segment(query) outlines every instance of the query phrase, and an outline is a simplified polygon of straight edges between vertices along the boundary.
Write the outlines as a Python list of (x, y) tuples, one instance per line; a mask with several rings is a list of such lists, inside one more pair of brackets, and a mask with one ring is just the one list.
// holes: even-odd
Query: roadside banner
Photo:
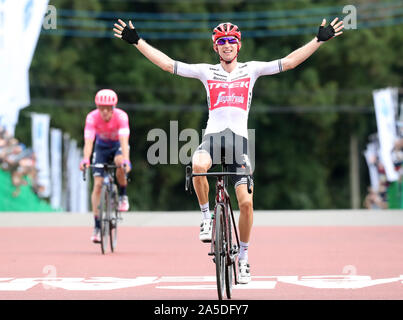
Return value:
[(52, 128), (51, 131), (51, 196), (50, 200), (51, 206), (55, 209), (60, 209), (62, 206), (62, 132), (60, 129)]
[(380, 153), (381, 161), (385, 168), (387, 180), (391, 182), (399, 179), (399, 175), (394, 166), (392, 159), (392, 151), (394, 143), (397, 138), (395, 118), (396, 114), (395, 110), (397, 104), (394, 100), (396, 88), (387, 88), (386, 89), (374, 90), (373, 95), (379, 140), (380, 146)]
[(50, 116), (47, 114), (43, 114), (31, 113), (32, 123), (32, 146), (36, 159), (36, 168), (38, 171), (37, 180), (38, 184), (43, 187), (43, 191), (38, 195), (41, 197), (46, 198), (50, 196), (50, 177), (49, 154), (49, 132)]
[(366, 160), (369, 172), (371, 187), (375, 192), (378, 192), (379, 188), (379, 175), (376, 163), (377, 159), (377, 152), (376, 143), (372, 142), (367, 145), (367, 149), (364, 151), (364, 155)]
[(24, 108), (30, 104), (29, 85), (29, 70), (41, 29), (44, 17), (47, 10), (48, 0), (0, 0), (0, 107), (0, 124), (5, 126), (10, 134), (14, 135), (14, 130), (18, 120), (18, 116), (20, 109)]

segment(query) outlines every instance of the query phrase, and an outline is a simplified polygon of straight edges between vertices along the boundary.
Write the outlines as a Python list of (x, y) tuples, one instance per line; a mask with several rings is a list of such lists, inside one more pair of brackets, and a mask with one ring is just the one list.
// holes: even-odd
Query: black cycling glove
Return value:
[(317, 36), (317, 42), (324, 41), (326, 41), (330, 39), (335, 36), (335, 31), (333, 27), (329, 24), (327, 27), (321, 26), (320, 25), (319, 30)]
[(127, 26), (125, 26), (122, 32), (122, 39), (126, 41), (130, 44), (135, 44), (137, 45), (140, 38), (135, 28), (133, 29), (132, 29)]

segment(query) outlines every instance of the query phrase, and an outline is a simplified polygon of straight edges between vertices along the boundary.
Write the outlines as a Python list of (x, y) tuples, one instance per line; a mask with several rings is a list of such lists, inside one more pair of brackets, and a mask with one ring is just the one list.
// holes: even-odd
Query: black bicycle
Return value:
[(198, 176), (213, 176), (217, 178), (216, 185), (216, 192), (214, 213), (213, 217), (212, 238), (209, 256), (213, 256), (213, 260), (215, 263), (218, 298), (222, 300), (224, 296), (224, 289), (228, 299), (231, 299), (232, 293), (232, 283), (238, 284), (237, 275), (237, 258), (239, 250), (239, 239), (229, 194), (227, 190), (229, 176), (240, 175), (247, 176), (247, 183), (248, 193), (252, 192), (251, 186), (252, 182), (251, 174), (245, 174), (245, 172), (228, 172), (227, 165), (222, 164), (222, 172), (196, 173), (192, 173), (192, 169), (189, 165), (186, 168), (185, 190), (191, 193), (192, 183), (192, 178)]
[[(99, 207), (99, 216), (101, 227), (101, 248), (102, 254), (105, 254), (108, 244), (108, 237), (109, 240), (111, 252), (115, 251), (117, 243), (117, 232), (118, 222), (122, 220), (121, 213), (118, 209), (119, 203), (118, 189), (115, 180), (115, 173), (117, 166), (113, 164), (104, 163), (104, 164), (98, 163), (100, 164), (93, 164), (88, 166), (91, 168), (100, 168), (104, 169), (105, 174), (101, 191), (101, 195)], [(83, 176), (84, 182), (86, 179), (86, 167), (84, 167)]]

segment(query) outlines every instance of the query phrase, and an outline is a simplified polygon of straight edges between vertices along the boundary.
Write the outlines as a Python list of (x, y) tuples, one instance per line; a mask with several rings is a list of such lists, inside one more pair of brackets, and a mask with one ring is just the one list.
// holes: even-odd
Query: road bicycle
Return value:
[(117, 166), (113, 164), (103, 163), (105, 164), (100, 163), (96, 164), (92, 164), (84, 167), (83, 176), (84, 182), (86, 179), (86, 168), (99, 168), (104, 169), (105, 174), (101, 191), (101, 195), (99, 207), (99, 216), (101, 227), (101, 242), (100, 240), (102, 254), (105, 254), (108, 246), (108, 238), (109, 241), (111, 252), (115, 251), (117, 244), (117, 234), (118, 222), (122, 221), (121, 213), (118, 209), (119, 205), (119, 198), (117, 185), (115, 181), (115, 173)]
[(251, 193), (252, 178), (250, 173), (240, 172), (228, 172), (228, 167), (223, 160), (222, 168), (222, 172), (193, 173), (191, 166), (186, 166), (185, 190), (191, 193), (192, 183), (192, 178), (198, 176), (217, 177), (216, 188), (215, 204), (213, 216), (212, 237), (209, 256), (213, 256), (213, 261), (215, 262), (217, 291), (219, 300), (224, 299), (224, 291), (229, 300), (232, 296), (232, 288), (233, 282), (238, 285), (237, 276), (237, 260), (239, 249), (239, 239), (229, 194), (227, 190), (228, 182), (228, 177), (237, 175), (246, 176), (248, 192)]

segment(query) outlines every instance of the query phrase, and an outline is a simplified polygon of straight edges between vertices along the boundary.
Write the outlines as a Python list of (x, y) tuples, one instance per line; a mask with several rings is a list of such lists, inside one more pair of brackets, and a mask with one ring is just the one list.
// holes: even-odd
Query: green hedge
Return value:
[(0, 169), (0, 212), (11, 212), (9, 211), (18, 212), (47, 212), (56, 211), (45, 201), (39, 198), (33, 191), (31, 186), (31, 182), (27, 178), (27, 185), (20, 187), (20, 191), (18, 195), (14, 197), (13, 193), (16, 191), (16, 187), (12, 183), (11, 174)]

